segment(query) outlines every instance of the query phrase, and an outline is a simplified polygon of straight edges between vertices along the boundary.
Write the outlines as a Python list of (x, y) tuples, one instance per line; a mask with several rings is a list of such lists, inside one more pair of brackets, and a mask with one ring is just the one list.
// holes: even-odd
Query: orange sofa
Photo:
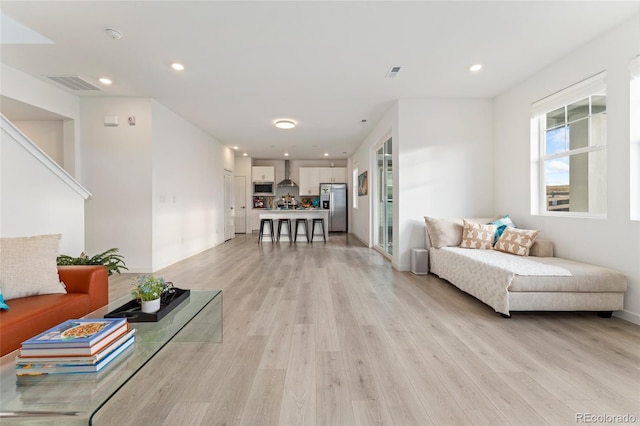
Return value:
[(58, 272), (60, 279), (66, 286), (67, 294), (54, 294), (40, 295), (8, 300), (9, 310), (0, 312), (0, 357), (19, 348), (22, 342), (68, 319), (80, 318), (108, 303), (108, 275), (106, 266), (58, 266)]

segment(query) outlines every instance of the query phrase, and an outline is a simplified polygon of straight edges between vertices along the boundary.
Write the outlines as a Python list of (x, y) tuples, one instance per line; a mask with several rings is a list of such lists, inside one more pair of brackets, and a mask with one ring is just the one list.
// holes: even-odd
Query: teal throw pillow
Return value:
[(494, 239), (494, 244), (496, 243), (506, 228), (509, 227), (515, 228), (516, 227), (508, 215), (506, 215), (487, 224), (498, 226), (496, 232)]
[(8, 310), (9, 308), (9, 306), (5, 303), (4, 298), (2, 294), (2, 290), (0, 288), (0, 310)]

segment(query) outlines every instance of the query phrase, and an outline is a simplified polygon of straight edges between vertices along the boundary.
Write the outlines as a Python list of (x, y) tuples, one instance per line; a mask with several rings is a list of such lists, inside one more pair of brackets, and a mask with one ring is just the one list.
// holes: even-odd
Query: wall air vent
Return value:
[(386, 78), (394, 78), (399, 72), (401, 68), (401, 66), (392, 66), (386, 75)]
[(101, 91), (100, 88), (85, 80), (80, 77), (76, 76), (46, 76), (51, 80), (69, 89), (74, 90), (80, 90)]

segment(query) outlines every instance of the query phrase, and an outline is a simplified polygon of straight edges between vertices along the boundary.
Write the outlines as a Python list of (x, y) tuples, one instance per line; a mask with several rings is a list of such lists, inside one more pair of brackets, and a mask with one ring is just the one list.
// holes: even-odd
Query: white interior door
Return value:
[(246, 199), (246, 176), (238, 176), (234, 178), (234, 218), (235, 234), (245, 234), (247, 229), (246, 222), (247, 218)]
[(233, 178), (231, 172), (225, 170), (224, 181), (224, 205), (225, 209), (224, 216), (224, 240), (226, 241), (235, 237), (234, 226), (234, 215), (233, 192)]

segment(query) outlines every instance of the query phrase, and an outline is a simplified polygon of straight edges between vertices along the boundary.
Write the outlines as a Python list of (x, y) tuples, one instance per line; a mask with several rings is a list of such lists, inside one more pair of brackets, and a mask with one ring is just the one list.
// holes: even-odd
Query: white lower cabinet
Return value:
[(259, 231), (260, 225), (260, 213), (264, 211), (263, 209), (253, 209), (252, 212), (252, 217), (251, 221), (252, 225), (252, 231)]

